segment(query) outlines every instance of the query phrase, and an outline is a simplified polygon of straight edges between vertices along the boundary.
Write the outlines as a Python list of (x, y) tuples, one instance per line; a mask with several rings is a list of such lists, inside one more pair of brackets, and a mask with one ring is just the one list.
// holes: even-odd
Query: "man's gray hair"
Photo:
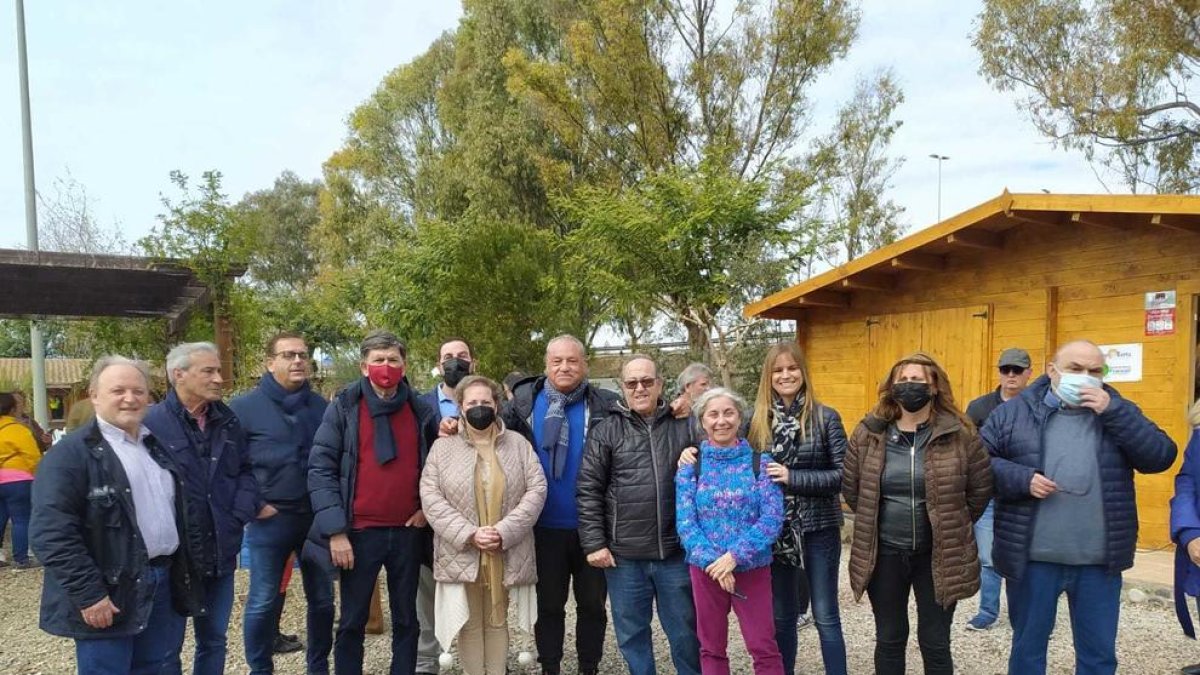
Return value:
[(104, 370), (114, 366), (129, 366), (134, 368), (142, 375), (148, 390), (150, 386), (150, 373), (147, 365), (144, 361), (130, 359), (119, 355), (107, 355), (98, 359), (92, 367), (89, 383), (89, 393), (95, 394), (99, 379)]
[(745, 399), (732, 390), (722, 387), (714, 387), (701, 394), (694, 403), (692, 407), (692, 413), (698, 423), (702, 418), (705, 409), (714, 399), (721, 398), (728, 398), (738, 410), (740, 416), (743, 421), (746, 419), (748, 405)]
[(369, 333), (364, 339), (360, 346), (360, 358), (365, 360), (369, 352), (376, 350), (386, 350), (396, 348), (400, 353), (402, 360), (407, 361), (407, 348), (404, 342), (391, 332), (384, 330), (376, 330)]
[(677, 379), (677, 387), (680, 392), (684, 391), (688, 386), (701, 377), (708, 377), (711, 383), (713, 372), (707, 365), (697, 362), (693, 362), (684, 368), (679, 375)]
[(552, 345), (559, 342), (569, 342), (575, 345), (579, 350), (582, 355), (586, 358), (587, 350), (583, 342), (573, 335), (567, 334), (562, 334), (553, 338), (547, 343), (546, 350), (547, 356)]
[(200, 352), (207, 352), (219, 357), (219, 351), (216, 345), (210, 342), (194, 342), (190, 343), (182, 343), (172, 348), (168, 353), (166, 359), (166, 369), (168, 380), (171, 385), (175, 385), (175, 370), (186, 370), (191, 367), (193, 355)]

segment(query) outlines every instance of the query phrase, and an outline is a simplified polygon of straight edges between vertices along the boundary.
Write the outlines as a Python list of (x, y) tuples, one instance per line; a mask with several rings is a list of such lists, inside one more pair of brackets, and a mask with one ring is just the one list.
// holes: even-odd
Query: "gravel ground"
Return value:
[[(65, 675), (74, 671), (73, 642), (42, 633), (36, 626), (41, 585), (41, 570), (18, 571), (0, 569), (0, 673), (7, 675)], [(1200, 647), (1182, 635), (1165, 593), (1133, 593), (1146, 596), (1140, 603), (1127, 599), (1122, 608), (1119, 654), (1123, 672), (1155, 675), (1176, 673), (1180, 665), (1200, 661)], [(984, 633), (968, 632), (962, 625), (974, 614), (977, 604), (974, 599), (959, 604), (952, 644), (959, 674), (968, 675), (991, 675), (1004, 672), (1011, 632), (1004, 620), (998, 627)], [(856, 604), (850, 596), (843, 566), (842, 612), (851, 674), (872, 672), (873, 624), (868, 603)], [(1073, 673), (1073, 658), (1065, 597), (1060, 605), (1060, 628), (1052, 639), (1049, 656), (1049, 673)], [(803, 628), (800, 633), (799, 673), (822, 673), (816, 629)], [(245, 673), (241, 636), (241, 602), (237, 603), (230, 631), (228, 673)], [(386, 674), (388, 658), (388, 636), (367, 636), (367, 673)], [(285, 632), (303, 634), (303, 593), (296, 581), (283, 620)], [(751, 673), (750, 663), (735, 628), (731, 635), (730, 651), (734, 673)], [(610, 632), (602, 673), (626, 673)], [(276, 657), (277, 673), (303, 673), (303, 653)], [(664, 638), (656, 625), (660, 673), (672, 673)], [(515, 662), (516, 650), (533, 644), (529, 636), (517, 636), (513, 650), (512, 673), (535, 673), (536, 668), (520, 669)], [(909, 673), (921, 673), (915, 635), (910, 643)], [(239, 571), (237, 593), (244, 598), (246, 575)], [(185, 666), (190, 660), (190, 638), (184, 656)], [(573, 673), (573, 664), (567, 663), (564, 672)]]

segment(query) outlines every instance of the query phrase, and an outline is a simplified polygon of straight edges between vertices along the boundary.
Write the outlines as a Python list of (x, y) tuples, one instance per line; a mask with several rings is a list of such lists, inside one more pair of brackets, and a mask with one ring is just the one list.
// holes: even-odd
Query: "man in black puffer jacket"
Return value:
[(655, 362), (647, 356), (637, 355), (628, 358), (621, 371), (624, 398), (590, 434), (578, 477), (577, 498), (580, 543), (591, 566), (605, 569), (617, 642), (632, 675), (649, 675), (657, 672), (651, 636), (652, 605), (657, 602), (660, 622), (667, 634), (676, 671), (684, 675), (699, 675), (699, 645), (695, 630), (695, 613), (688, 573), (675, 523), (675, 471), (681, 452), (694, 443), (688, 418), (676, 418), (661, 397), (662, 385)]

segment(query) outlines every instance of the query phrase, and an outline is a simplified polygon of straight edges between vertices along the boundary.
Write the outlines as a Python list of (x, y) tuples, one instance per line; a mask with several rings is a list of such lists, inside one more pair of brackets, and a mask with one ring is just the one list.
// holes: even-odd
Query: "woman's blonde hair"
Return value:
[(881, 382), (878, 390), (879, 400), (872, 412), (875, 417), (891, 422), (901, 417), (901, 407), (892, 396), (891, 389), (901, 371), (908, 365), (918, 365), (923, 367), (928, 382), (933, 390), (931, 420), (936, 419), (939, 414), (949, 415), (957, 419), (968, 429), (974, 429), (973, 423), (964, 415), (955, 402), (949, 377), (932, 356), (923, 352), (917, 352), (900, 360), (892, 366), (887, 377)]
[(1199, 398), (1191, 409), (1189, 418), (1190, 422), (1193, 426), (1200, 427), (1200, 400)]
[(765, 358), (756, 394), (748, 437), (751, 446), (760, 451), (769, 451), (774, 445), (773, 430), (774, 415), (773, 402), (775, 394), (772, 385), (772, 373), (777, 359), (784, 354), (790, 355), (799, 368), (803, 382), (800, 392), (804, 397), (799, 420), (802, 438), (807, 437), (811, 420), (818, 403), (815, 396), (807, 361), (801, 348), (795, 341), (777, 343), (769, 349)]

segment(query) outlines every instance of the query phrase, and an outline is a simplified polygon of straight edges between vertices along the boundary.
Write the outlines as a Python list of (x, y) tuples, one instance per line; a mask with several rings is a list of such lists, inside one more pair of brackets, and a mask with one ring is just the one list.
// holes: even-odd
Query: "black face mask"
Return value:
[(483, 405), (479, 405), (466, 410), (465, 415), (468, 424), (473, 428), (477, 430), (482, 431), (490, 427), (494, 423), (496, 416), (496, 410), (490, 406)]
[(921, 382), (903, 382), (892, 385), (891, 395), (904, 410), (911, 413), (919, 411), (929, 403), (932, 397), (929, 384)]
[(471, 362), (460, 358), (453, 358), (442, 362), (442, 368), (444, 381), (448, 387), (453, 388), (457, 386), (470, 372)]

